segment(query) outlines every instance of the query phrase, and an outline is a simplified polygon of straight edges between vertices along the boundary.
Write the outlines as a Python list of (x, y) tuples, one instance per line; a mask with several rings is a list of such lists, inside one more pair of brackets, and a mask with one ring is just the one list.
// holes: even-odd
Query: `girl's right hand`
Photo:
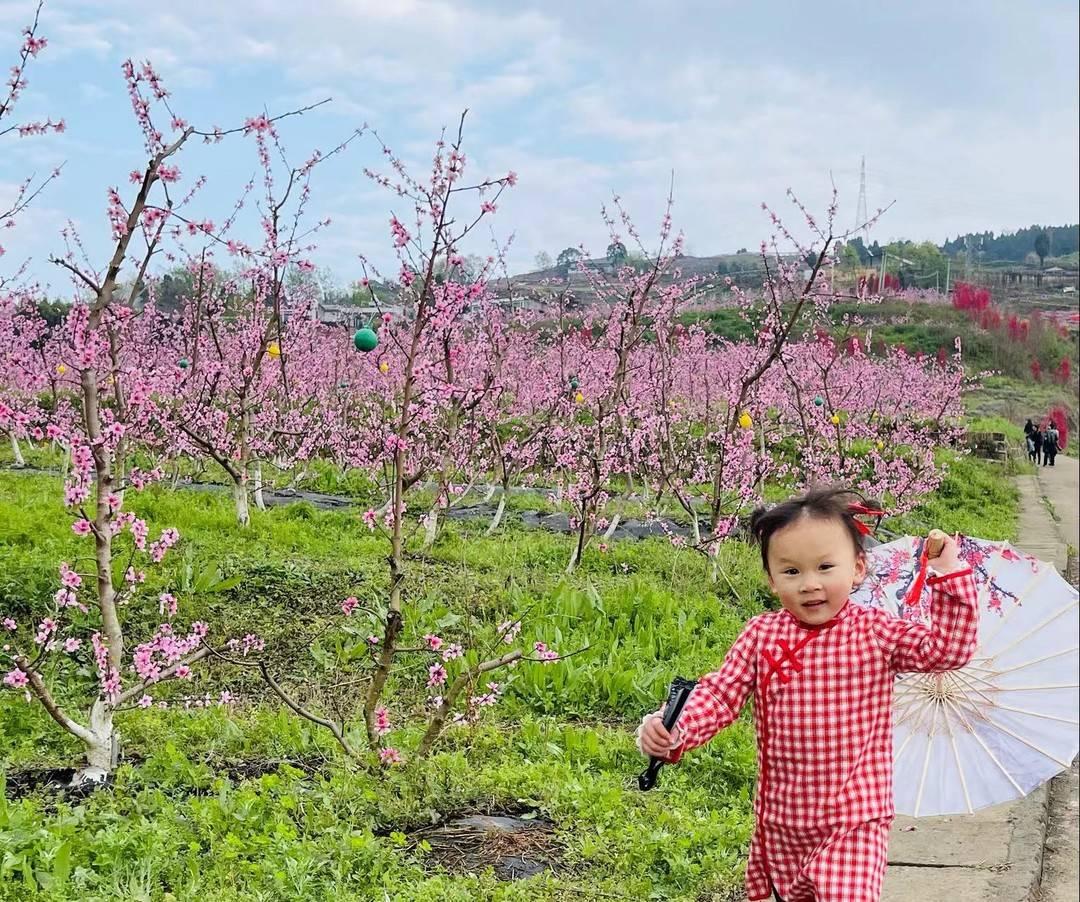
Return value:
[(642, 722), (637, 732), (637, 745), (643, 755), (667, 760), (672, 757), (672, 753), (682, 742), (678, 725), (670, 732), (664, 727), (660, 711), (645, 717)]

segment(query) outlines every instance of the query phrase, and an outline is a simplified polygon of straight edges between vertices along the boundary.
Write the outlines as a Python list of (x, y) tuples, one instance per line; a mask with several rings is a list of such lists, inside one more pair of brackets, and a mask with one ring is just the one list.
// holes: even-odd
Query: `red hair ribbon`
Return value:
[(856, 502), (848, 505), (848, 512), (852, 517), (856, 527), (860, 533), (865, 536), (871, 534), (872, 529), (858, 519), (856, 515), (871, 516), (879, 519), (885, 515), (885, 511), (881, 509), (877, 509), (869, 507), (862, 503)]

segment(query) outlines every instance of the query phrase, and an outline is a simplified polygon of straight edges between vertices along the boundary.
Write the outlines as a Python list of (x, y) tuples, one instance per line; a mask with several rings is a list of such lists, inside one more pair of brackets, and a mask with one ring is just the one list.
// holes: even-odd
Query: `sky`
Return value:
[[(0, 138), (0, 207), (21, 180), (64, 163), (62, 174), (1, 237), (0, 276), (29, 259), (29, 274), (62, 295), (69, 283), (47, 257), (64, 249), (59, 230), (72, 221), (93, 263), (103, 267), (110, 253), (106, 192), (111, 185), (132, 196), (127, 174), (147, 159), (119, 68), (125, 59), (151, 60), (170, 91), (173, 110), (199, 128), (232, 127), (264, 111), (273, 115), (325, 98), (333, 101), (279, 128), (290, 162), (298, 165), (316, 148), (326, 152), (366, 123), (422, 177), (442, 127), (454, 128), (466, 107), (465, 147), (472, 175), (519, 175), (487, 229), (466, 251), (487, 254), (491, 241), (511, 238), (510, 271), (533, 270), (536, 254), (580, 245), (599, 255), (610, 239), (600, 209), (618, 194), (648, 246), (655, 241), (670, 185), (674, 185), (673, 223), (685, 233), (687, 254), (708, 255), (755, 247), (771, 233), (762, 202), (797, 221), (785, 193), (790, 187), (809, 209), (823, 214), (834, 183), (839, 192), (838, 231), (855, 227), (861, 158), (865, 157), (868, 208), (890, 206), (870, 238), (942, 241), (958, 233), (1080, 221), (1080, 97), (1078, 93), (1078, 8), (1076, 2), (976, 0), (895, 3), (703, 2), (444, 0), (202, 0), (152, 4), (130, 0), (46, 0), (39, 31), (50, 43), (33, 63), (13, 121), (64, 118), (63, 135)], [(314, 170), (310, 208), (312, 219), (330, 217), (311, 258), (338, 285), (358, 279), (361, 252), (387, 269), (393, 258), (388, 219), (409, 209), (365, 178), (363, 168), (384, 165), (379, 143), (368, 135)], [(206, 185), (190, 208), (191, 215), (221, 222), (258, 166), (253, 141), (237, 136), (215, 145), (189, 144), (178, 159), (184, 186), (205, 175)], [(0, 0), (0, 66), (12, 65), (37, 0)], [(258, 242), (257, 224), (241, 219), (237, 238)]]

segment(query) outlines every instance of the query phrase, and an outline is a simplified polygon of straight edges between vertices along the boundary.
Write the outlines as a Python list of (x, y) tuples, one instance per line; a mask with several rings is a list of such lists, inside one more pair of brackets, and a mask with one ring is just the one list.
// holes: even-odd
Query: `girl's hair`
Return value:
[(861, 504), (866, 508), (881, 510), (881, 505), (851, 490), (838, 487), (811, 488), (805, 493), (768, 508), (759, 506), (752, 512), (749, 525), (752, 541), (759, 545), (764, 569), (769, 573), (768, 556), (769, 541), (776, 532), (805, 516), (823, 520), (831, 520), (843, 523), (851, 539), (858, 558), (864, 555), (863, 536), (851, 507), (852, 504)]

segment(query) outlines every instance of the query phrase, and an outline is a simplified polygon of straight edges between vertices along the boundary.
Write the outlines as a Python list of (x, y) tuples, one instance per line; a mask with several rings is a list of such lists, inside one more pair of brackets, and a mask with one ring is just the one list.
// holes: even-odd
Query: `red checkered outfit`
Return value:
[(877, 902), (887, 862), (888, 833), (894, 814), (892, 783), (892, 699), (896, 674), (907, 671), (935, 672), (959, 668), (971, 661), (977, 642), (977, 590), (969, 569), (927, 579), (932, 590), (931, 627), (848, 602), (830, 622), (817, 627), (806, 626), (786, 610), (754, 616), (730, 649), (720, 669), (700, 679), (678, 720), (676, 739), (682, 739), (669, 758), (676, 762), (685, 750), (702, 745), (733, 721), (753, 694), (759, 770), (755, 807), (756, 829), (751, 844), (745, 879), (749, 900), (771, 899), (774, 889), (785, 902)]

